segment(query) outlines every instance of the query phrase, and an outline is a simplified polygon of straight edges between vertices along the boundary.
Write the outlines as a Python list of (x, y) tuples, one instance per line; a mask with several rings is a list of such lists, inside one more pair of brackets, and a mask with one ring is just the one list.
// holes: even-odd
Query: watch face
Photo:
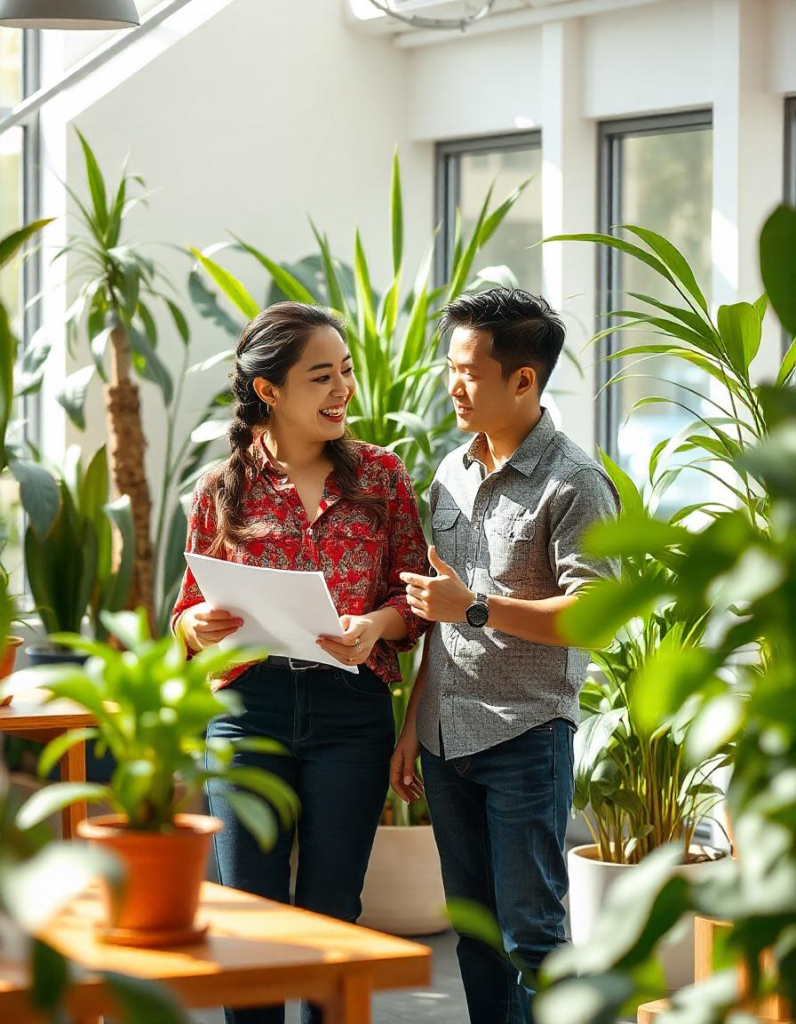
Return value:
[(488, 607), (485, 602), (476, 602), (469, 606), (466, 612), (467, 621), (470, 626), (478, 628), (482, 627), (487, 623), (489, 615)]

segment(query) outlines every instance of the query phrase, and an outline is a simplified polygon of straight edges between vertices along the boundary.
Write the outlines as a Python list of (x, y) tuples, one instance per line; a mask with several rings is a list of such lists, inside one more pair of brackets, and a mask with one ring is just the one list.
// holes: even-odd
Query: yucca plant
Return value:
[[(549, 241), (580, 241), (594, 243), (648, 267), (672, 294), (668, 302), (648, 294), (630, 293), (633, 304), (607, 313), (611, 325), (593, 336), (592, 345), (605, 337), (639, 331), (660, 335), (661, 341), (625, 345), (606, 357), (609, 361), (630, 360), (604, 385), (610, 388), (630, 379), (661, 380), (643, 371), (645, 361), (664, 356), (684, 361), (704, 373), (704, 387), (696, 388), (674, 380), (667, 383), (676, 387), (679, 398), (651, 395), (638, 400), (631, 411), (652, 403), (669, 403), (686, 412), (692, 418), (677, 434), (658, 443), (650, 459), (651, 502), (657, 501), (680, 473), (687, 469), (706, 475), (716, 484), (721, 500), (704, 501), (679, 509), (674, 520), (681, 521), (697, 510), (712, 517), (739, 504), (763, 529), (768, 517), (768, 500), (765, 488), (755, 479), (753, 471), (737, 463), (740, 456), (768, 434), (767, 416), (754, 381), (753, 365), (759, 351), (768, 298), (719, 306), (715, 319), (693, 270), (681, 252), (663, 236), (637, 225), (621, 225), (616, 230), (633, 237), (633, 242), (618, 234), (568, 234), (545, 239)], [(774, 386), (785, 389), (793, 382), (796, 365), (796, 339), (783, 357)], [(776, 214), (765, 228), (770, 233), (782, 232), (782, 215)], [(776, 285), (785, 297), (793, 287), (793, 281)], [(699, 411), (705, 404), (711, 408), (705, 413)]]
[(191, 339), (186, 318), (167, 290), (170, 286), (162, 269), (136, 244), (125, 239), (124, 234), (129, 211), (147, 199), (143, 179), (124, 170), (116, 190), (109, 192), (95, 154), (79, 131), (89, 192), (85, 200), (67, 185), (81, 229), (53, 258), (70, 257), (69, 279), (79, 283), (76, 297), (67, 313), (67, 340), (72, 353), (81, 338), (92, 361), (66, 379), (58, 398), (76, 427), (84, 429), (84, 407), (88, 387), (95, 371), (104, 382), (109, 457), (114, 488), (118, 495), (129, 495), (135, 527), (135, 559), (130, 602), (152, 610), (155, 555), (150, 528), (152, 501), (145, 469), (146, 434), (143, 426), (137, 378), (154, 383), (159, 388), (167, 411), (178, 405), (182, 373), (176, 389), (167, 366), (157, 351), (158, 335), (153, 303), (163, 305), (186, 349)]
[[(390, 243), (392, 279), (383, 291), (376, 290), (360, 232), (355, 230), (352, 270), (333, 255), (327, 237), (311, 222), (319, 252), (312, 267), (304, 260), (298, 276), (244, 240), (236, 238), (236, 245), (260, 264), (284, 297), (300, 302), (328, 304), (345, 318), (359, 386), (351, 407), (350, 428), (357, 438), (398, 452), (405, 463), (420, 498), (424, 498), (439, 461), (456, 443), (455, 419), (440, 380), (445, 371), (435, 324), (442, 306), (468, 288), (478, 252), (494, 234), (527, 185), (527, 181), (492, 210), (492, 189), (488, 191), (469, 240), (463, 237), (461, 217), (457, 211), (450, 279), (434, 288), (431, 278), (436, 232), (408, 288), (405, 284), (403, 198), (398, 153), (393, 159), (390, 193)], [(261, 307), (241, 282), (211, 257), (223, 247), (214, 246), (205, 252), (192, 251), (213, 282), (247, 320), (257, 314)], [(198, 293), (200, 312), (217, 317), (217, 306), (207, 301), (206, 291)], [(223, 421), (219, 421), (217, 437), (224, 431)]]

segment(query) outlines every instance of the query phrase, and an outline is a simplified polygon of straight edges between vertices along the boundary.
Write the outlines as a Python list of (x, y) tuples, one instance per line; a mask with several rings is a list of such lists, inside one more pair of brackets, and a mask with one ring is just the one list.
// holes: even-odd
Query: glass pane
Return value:
[(23, 33), (21, 29), (0, 28), (0, 109), (13, 107), (22, 99), (22, 41)]
[[(22, 226), (22, 168), (23, 128), (15, 128), (0, 135), (0, 239)], [(13, 322), (18, 320), (21, 302), (21, 278), (20, 261), (16, 260), (0, 271), (0, 293), (3, 303), (10, 312)]]
[(519, 150), (465, 153), (460, 156), (460, 205), (466, 238), (471, 233), (490, 185), (494, 183), (493, 202), (497, 204), (529, 177), (533, 178), (498, 230), (479, 254), (474, 265), (474, 272), (489, 266), (506, 265), (513, 271), (521, 287), (537, 295), (542, 289), (542, 257), (540, 248), (527, 248), (542, 238), (541, 172), (542, 160), (540, 147)]
[[(622, 207), (620, 221), (647, 227), (667, 237), (687, 258), (709, 302), (711, 274), (712, 151), (712, 132), (708, 129), (624, 138), (622, 157)], [(650, 404), (635, 410), (629, 423), (624, 422), (636, 402), (651, 394), (677, 400), (702, 415), (710, 414), (710, 405), (678, 384), (705, 394), (705, 375), (684, 361), (663, 357), (642, 361), (629, 372), (655, 376), (657, 381), (642, 377), (621, 383), (618, 399), (618, 447), (621, 465), (640, 483), (647, 479), (649, 456), (658, 442), (671, 436), (694, 419), (687, 411), (668, 404)], [(662, 500), (659, 513), (665, 516), (686, 505), (717, 497), (709, 476), (691, 470), (677, 478)], [(634, 261), (622, 260), (622, 288), (627, 292), (645, 293), (674, 304), (681, 304), (662, 280), (649, 269)], [(656, 344), (662, 340), (658, 335), (635, 331), (616, 337), (617, 345)], [(626, 295), (616, 297), (623, 308), (638, 308), (637, 302)]]
[[(22, 154), (24, 137), (22, 128), (16, 128), (0, 135), (0, 239), (22, 226)], [(10, 576), (10, 589), (12, 594), (21, 594), (24, 584), (23, 558), (20, 543), (21, 516), (19, 512), (18, 487), (11, 475), (6, 473), (0, 481), (0, 564)], [(17, 258), (0, 271), (0, 298), (10, 315), (13, 327), (19, 337), (21, 327), (22, 285), (21, 261)], [(7, 442), (19, 441), (19, 409), (17, 400), (12, 410)]]

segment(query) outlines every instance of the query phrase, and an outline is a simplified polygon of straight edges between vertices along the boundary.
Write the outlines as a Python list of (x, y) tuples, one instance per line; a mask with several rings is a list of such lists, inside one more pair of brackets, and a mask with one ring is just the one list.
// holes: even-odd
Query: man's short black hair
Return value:
[(561, 319), (544, 298), (535, 296), (523, 290), (499, 287), (475, 294), (463, 294), (445, 306), (440, 321), (440, 329), (444, 335), (458, 326), (487, 331), (492, 335), (492, 357), (501, 364), (503, 377), (507, 378), (514, 372), (524, 366), (531, 366), (536, 370), (540, 395), (546, 386), (560, 355), (565, 340), (565, 329)]

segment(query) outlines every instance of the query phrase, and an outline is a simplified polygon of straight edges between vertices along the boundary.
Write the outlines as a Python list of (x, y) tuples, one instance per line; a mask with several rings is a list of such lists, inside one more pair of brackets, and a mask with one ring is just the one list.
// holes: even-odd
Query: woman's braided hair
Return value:
[[(260, 465), (251, 450), (255, 440), (267, 429), (271, 409), (258, 396), (253, 385), (256, 378), (263, 378), (276, 387), (283, 386), (289, 370), (299, 360), (312, 333), (319, 328), (332, 327), (345, 339), (345, 324), (332, 311), (320, 306), (287, 301), (274, 304), (260, 313), (245, 326), (237, 347), (235, 363), (231, 376), (231, 385), (234, 401), (234, 417), (229, 429), (230, 458), (214, 471), (211, 478), (216, 510), (218, 533), (211, 550), (213, 554), (247, 540), (262, 527), (248, 521), (244, 500), (247, 480), (255, 478)], [(357, 476), (358, 454), (348, 433), (326, 444), (326, 452), (332, 464), (344, 499), (368, 508), (380, 523), (386, 518), (386, 504), (383, 498), (363, 491), (359, 486)]]

